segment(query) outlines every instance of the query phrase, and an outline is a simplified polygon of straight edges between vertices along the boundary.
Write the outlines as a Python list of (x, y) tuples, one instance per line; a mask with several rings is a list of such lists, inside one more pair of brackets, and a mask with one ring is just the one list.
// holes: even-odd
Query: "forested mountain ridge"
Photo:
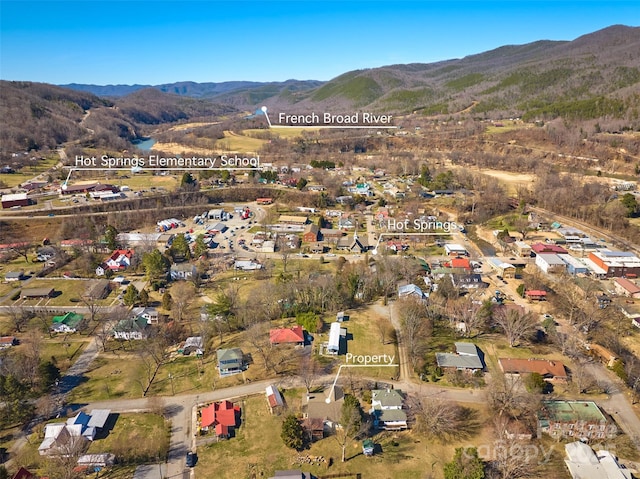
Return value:
[(122, 98), (112, 100), (99, 97), (87, 92), (81, 92), (44, 83), (0, 81), (0, 116), (3, 126), (0, 130), (0, 159), (7, 160), (14, 152), (52, 149), (66, 142), (81, 141), (85, 146), (124, 149), (131, 147), (130, 141), (140, 136), (140, 130), (146, 125), (154, 125), (198, 118), (216, 118), (221, 115), (237, 112), (232, 106), (219, 104), (212, 101), (179, 96), (152, 89), (140, 90)]
[[(367, 109), (383, 112), (419, 112), (427, 115), (452, 114), (463, 111), (479, 116), (495, 117), (528, 115), (528, 118), (565, 116), (577, 119), (590, 119), (607, 116), (630, 120), (637, 119), (640, 108), (640, 27), (615, 25), (570, 41), (552, 41), (544, 40), (522, 45), (508, 45), (467, 57), (427, 64), (414, 63), (347, 72), (327, 82), (295, 81), (265, 83), (245, 82), (206, 83), (181, 82), (152, 87), (159, 90), (192, 97), (207, 97), (240, 109), (250, 109), (264, 104), (272, 108), (290, 111)], [(111, 86), (69, 85), (69, 87), (107, 94), (123, 93), (142, 86)]]

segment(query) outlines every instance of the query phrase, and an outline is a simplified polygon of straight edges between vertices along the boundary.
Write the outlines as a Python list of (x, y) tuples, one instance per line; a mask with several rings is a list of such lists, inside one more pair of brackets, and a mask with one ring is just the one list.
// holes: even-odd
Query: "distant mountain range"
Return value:
[(635, 106), (640, 100), (632, 98), (640, 89), (640, 28), (617, 25), (568, 41), (539, 41), (523, 45), (511, 45), (463, 58), (427, 64), (394, 65), (345, 73), (327, 82), (289, 80), (285, 82), (258, 83), (245, 81), (217, 83), (183, 82), (153, 86), (135, 85), (117, 85), (101, 86), (72, 84), (63, 86), (101, 96), (119, 97), (144, 88), (152, 88), (182, 96), (210, 99), (242, 109), (252, 108), (261, 104), (291, 111), (304, 111), (311, 108), (360, 109), (395, 112), (421, 111), (426, 114), (450, 114), (463, 111), (479, 114), (497, 112), (501, 114), (548, 113), (590, 109), (590, 105), (571, 105), (575, 102), (606, 98), (605, 107), (591, 111), (578, 111), (575, 115), (598, 116), (621, 108), (615, 101), (632, 101)]
[(640, 28), (617, 25), (568, 41), (539, 41), (523, 45), (511, 45), (475, 55), (434, 63), (397, 65), (347, 72), (327, 82), (293, 80), (265, 83), (245, 81), (214, 83), (183, 82), (161, 85), (111, 85), (105, 86), (74, 84), (57, 86), (40, 83), (0, 81), (0, 161), (10, 157), (12, 152), (28, 149), (52, 148), (64, 142), (82, 140), (92, 146), (107, 146), (125, 150), (145, 125), (154, 125), (198, 118), (238, 114), (266, 105), (275, 111), (297, 112), (326, 111), (338, 113), (364, 110), (387, 113), (413, 113), (427, 115), (465, 115), (494, 118), (520, 116), (526, 119), (548, 119), (561, 117), (574, 121), (614, 118), (626, 128), (640, 130)]

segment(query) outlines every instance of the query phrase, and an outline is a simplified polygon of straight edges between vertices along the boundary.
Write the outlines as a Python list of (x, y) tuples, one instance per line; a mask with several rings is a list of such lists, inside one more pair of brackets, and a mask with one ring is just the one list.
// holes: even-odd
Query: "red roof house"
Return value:
[(457, 257), (452, 259), (447, 263), (445, 263), (445, 266), (452, 268), (457, 268), (464, 269), (470, 271), (472, 270), (469, 259), (461, 257)]
[(207, 430), (213, 427), (217, 436), (222, 437), (229, 437), (231, 428), (238, 427), (241, 410), (240, 406), (236, 406), (229, 401), (215, 402), (201, 410), (201, 428)]
[(270, 329), (270, 343), (275, 345), (278, 344), (287, 344), (304, 345), (305, 340), (304, 329), (300, 325), (290, 328)]
[(543, 290), (530, 290), (525, 292), (525, 294), (529, 300), (543, 300), (546, 298), (547, 292)]
[(498, 362), (501, 369), (504, 373), (511, 374), (523, 374), (538, 373), (548, 380), (567, 380), (568, 376), (564, 364), (560, 362), (542, 359), (533, 359), (499, 358)]

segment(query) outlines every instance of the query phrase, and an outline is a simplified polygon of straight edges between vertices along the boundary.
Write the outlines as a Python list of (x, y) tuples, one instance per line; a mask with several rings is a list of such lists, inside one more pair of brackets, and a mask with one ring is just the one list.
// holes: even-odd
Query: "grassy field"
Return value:
[[(302, 127), (298, 128), (276, 128), (268, 130), (269, 134), (285, 139), (298, 138), (304, 133), (312, 134), (316, 136), (321, 129), (315, 128), (305, 128)], [(264, 134), (267, 130), (257, 129), (248, 129), (243, 132), (248, 136)]]
[(230, 131), (224, 131), (225, 138), (216, 141), (215, 144), (216, 148), (224, 151), (233, 152), (235, 151), (244, 153), (255, 152), (259, 150), (267, 141), (247, 136)]
[(138, 381), (143, 374), (143, 366), (138, 356), (129, 353), (115, 352), (109, 352), (100, 354), (93, 362), (90, 368), (84, 375), (84, 381), (70, 392), (68, 399), (70, 403), (82, 403), (100, 400), (123, 398), (133, 398), (142, 397), (142, 388)]
[[(489, 439), (487, 430), (482, 430), (475, 436), (445, 444), (423, 437), (412, 431), (378, 433), (373, 438), (380, 449), (373, 458), (363, 457), (361, 441), (354, 441), (348, 444), (346, 454), (348, 460), (344, 463), (340, 462), (341, 448), (333, 437), (328, 437), (313, 444), (306, 450), (299, 452), (284, 447), (280, 435), (283, 417), (270, 415), (263, 396), (255, 396), (242, 401), (242, 424), (235, 436), (229, 440), (198, 447), (199, 462), (196, 471), (197, 477), (223, 479), (241, 477), (269, 477), (277, 469), (301, 469), (317, 476), (344, 473), (361, 473), (363, 478), (388, 479), (423, 479), (427, 470), (435, 474), (428, 477), (442, 478), (443, 464), (451, 458), (456, 447), (487, 443)], [(285, 391), (284, 396), (289, 407), (294, 413), (300, 402), (300, 391)], [(480, 425), (486, 423), (486, 413), (482, 407), (475, 407)], [(308, 457), (324, 457), (326, 461), (306, 463)]]
[(165, 458), (169, 447), (169, 423), (160, 415), (152, 413), (143, 413), (141, 414), (113, 414), (107, 422), (107, 426), (112, 423), (113, 427), (104, 438), (98, 436), (90, 445), (87, 451), (88, 454), (110, 452), (123, 459), (139, 462), (153, 460), (157, 458)]
[[(399, 359), (396, 344), (391, 342), (388, 334), (384, 345), (381, 342), (377, 327), (378, 322), (382, 321), (390, 327), (390, 323), (388, 319), (377, 314), (371, 307), (355, 310), (346, 311), (345, 314), (349, 315), (349, 320), (343, 323), (343, 327), (347, 329), (348, 337), (352, 337), (352, 340), (347, 341), (347, 352), (356, 355), (383, 355), (394, 356), (393, 363), (399, 363)], [(367, 368), (357, 368), (353, 369), (353, 373), (381, 379), (388, 379), (398, 374), (398, 368), (372, 366)], [(321, 341), (328, 341), (328, 333), (324, 333), (319, 339)], [(334, 322), (331, 317), (329, 322)], [(344, 360), (344, 357), (339, 357)]]
[(32, 179), (36, 176), (49, 170), (58, 163), (59, 160), (57, 156), (56, 157), (44, 160), (38, 161), (36, 166), (30, 167), (32, 166), (27, 166), (15, 173), (9, 174), (4, 174), (0, 175), (0, 182), (4, 183), (9, 189), (17, 186)]
[(498, 122), (504, 126), (497, 126), (494, 124), (486, 128), (485, 132), (488, 134), (497, 134), (516, 130), (528, 128), (530, 127), (526, 123), (507, 120)]

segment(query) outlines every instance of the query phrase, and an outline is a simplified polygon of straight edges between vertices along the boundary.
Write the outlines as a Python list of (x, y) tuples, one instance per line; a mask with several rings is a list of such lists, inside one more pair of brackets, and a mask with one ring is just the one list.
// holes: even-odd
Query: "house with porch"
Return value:
[(372, 397), (372, 406), (370, 412), (374, 419), (374, 427), (384, 430), (400, 430), (407, 429), (407, 414), (403, 411), (404, 405), (404, 398), (402, 391), (394, 389), (376, 389), (371, 391)]

